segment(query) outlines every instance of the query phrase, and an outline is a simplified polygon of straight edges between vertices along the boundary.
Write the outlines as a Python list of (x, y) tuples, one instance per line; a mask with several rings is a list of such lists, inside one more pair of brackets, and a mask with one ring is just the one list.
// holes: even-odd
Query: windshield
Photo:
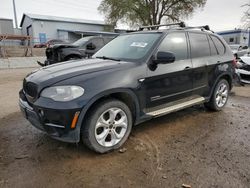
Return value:
[(90, 37), (86, 37), (82, 38), (74, 42), (73, 45), (78, 46), (82, 46), (92, 38)]
[(111, 58), (119, 60), (119, 59), (123, 60), (138, 60), (144, 57), (149, 51), (157, 40), (161, 35), (161, 33), (136, 33), (134, 34), (122, 35), (116, 38), (110, 42), (97, 52), (93, 57), (96, 58), (104, 57), (107, 58)]

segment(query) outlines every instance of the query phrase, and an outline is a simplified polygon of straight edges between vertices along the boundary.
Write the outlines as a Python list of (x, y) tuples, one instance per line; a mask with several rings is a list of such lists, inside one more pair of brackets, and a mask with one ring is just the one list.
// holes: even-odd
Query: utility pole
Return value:
[(18, 28), (17, 18), (16, 9), (15, 0), (13, 0), (13, 6), (14, 16), (15, 24), (15, 28)]

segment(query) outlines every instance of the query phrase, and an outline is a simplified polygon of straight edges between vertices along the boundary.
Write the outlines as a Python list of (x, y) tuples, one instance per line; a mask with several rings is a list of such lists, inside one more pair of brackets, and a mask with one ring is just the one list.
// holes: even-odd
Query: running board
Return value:
[(175, 105), (160, 109), (155, 111), (149, 112), (145, 115), (153, 116), (155, 117), (164, 115), (169, 114), (169, 113), (178, 111), (183, 109), (189, 107), (203, 103), (205, 100), (205, 98), (203, 97), (198, 97), (182, 103), (176, 104)]

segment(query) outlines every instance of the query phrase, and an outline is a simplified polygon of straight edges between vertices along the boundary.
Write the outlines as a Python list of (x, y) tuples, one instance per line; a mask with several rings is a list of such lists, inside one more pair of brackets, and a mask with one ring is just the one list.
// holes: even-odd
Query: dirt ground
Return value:
[(150, 121), (137, 126), (133, 129), (132, 134), (124, 146), (127, 150), (123, 154), (118, 151), (102, 155), (94, 153), (81, 144), (77, 145), (64, 143), (51, 139), (45, 134), (34, 128), (22, 117), (18, 107), (18, 92), (22, 84), (22, 79), (31, 69), (15, 69), (11, 70), (0, 70), (0, 187), (87, 187), (153, 187), (180, 188), (183, 183), (196, 187), (209, 187), (246, 188), (250, 186), (250, 86), (235, 87), (227, 105), (222, 112), (209, 112), (202, 106), (197, 106)]

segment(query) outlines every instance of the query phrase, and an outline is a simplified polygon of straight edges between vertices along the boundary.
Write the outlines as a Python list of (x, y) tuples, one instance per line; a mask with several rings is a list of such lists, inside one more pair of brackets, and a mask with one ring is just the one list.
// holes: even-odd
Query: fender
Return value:
[(75, 48), (71, 49), (67, 48), (65, 50), (64, 48), (62, 52), (61, 53), (61, 58), (64, 59), (65, 57), (75, 55), (76, 56), (83, 57), (81, 53), (78, 49), (73, 49)]
[(140, 114), (139, 100), (138, 99), (135, 93), (130, 89), (119, 89), (119, 88), (117, 89), (107, 90), (103, 92), (102, 92), (95, 96), (85, 105), (80, 114), (78, 119), (76, 128), (79, 133), (79, 137), (78, 141), (80, 141), (80, 132), (82, 124), (83, 121), (87, 112), (90, 108), (95, 102), (103, 97), (108, 96), (112, 94), (119, 93), (125, 93), (131, 96), (132, 99), (135, 105), (136, 110), (135, 125), (138, 120), (139, 120)]
[(213, 85), (212, 85), (208, 99), (209, 101), (210, 99), (211, 98), (217, 83), (218, 83), (220, 79), (224, 76), (229, 76), (231, 80), (231, 83), (230, 88), (232, 88), (232, 82), (233, 78), (232, 75), (226, 72), (223, 73), (219, 76), (217, 78)]

